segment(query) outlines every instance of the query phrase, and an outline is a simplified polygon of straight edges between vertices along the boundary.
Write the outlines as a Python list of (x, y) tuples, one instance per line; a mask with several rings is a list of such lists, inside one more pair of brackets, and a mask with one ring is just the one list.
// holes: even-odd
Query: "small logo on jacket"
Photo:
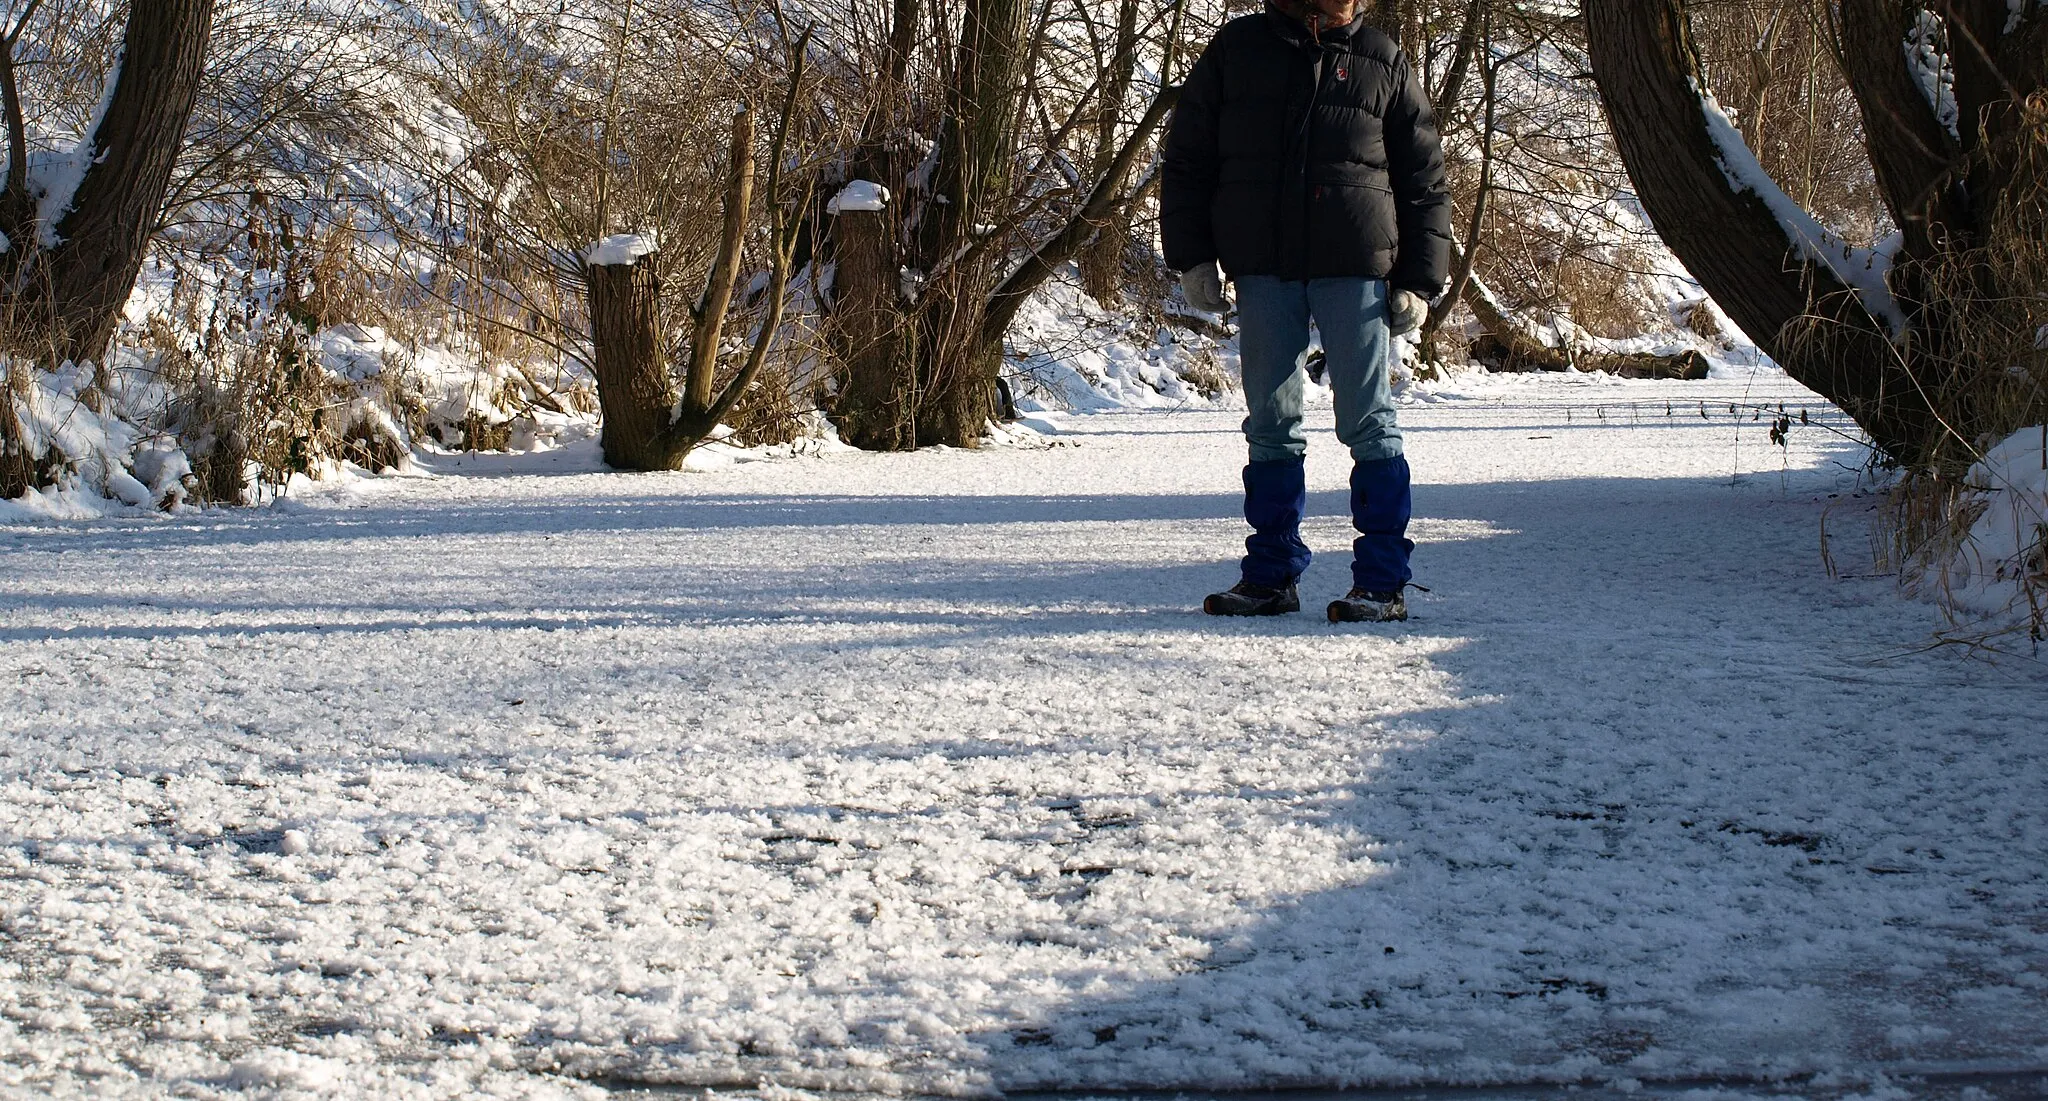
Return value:
[(1340, 82), (1348, 80), (1349, 73), (1347, 67), (1341, 66), (1335, 69), (1335, 79)]

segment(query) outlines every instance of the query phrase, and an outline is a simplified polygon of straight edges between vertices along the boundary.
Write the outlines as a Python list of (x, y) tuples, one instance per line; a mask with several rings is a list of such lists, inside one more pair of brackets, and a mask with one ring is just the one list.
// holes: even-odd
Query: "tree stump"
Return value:
[(585, 272), (593, 348), (593, 372), (596, 378), (603, 421), (601, 439), (604, 460), (614, 468), (632, 471), (679, 470), (689, 445), (673, 428), (679, 395), (669, 369), (659, 318), (662, 283), (656, 269), (657, 254), (648, 253), (628, 262), (586, 265)]
[(836, 350), (844, 365), (839, 378), (840, 388), (833, 404), (833, 419), (844, 441), (865, 450), (903, 451), (916, 447), (915, 380), (915, 315), (905, 306), (898, 286), (900, 267), (891, 238), (892, 227), (887, 211), (844, 211), (835, 215), (834, 237), (836, 265), (831, 306)]

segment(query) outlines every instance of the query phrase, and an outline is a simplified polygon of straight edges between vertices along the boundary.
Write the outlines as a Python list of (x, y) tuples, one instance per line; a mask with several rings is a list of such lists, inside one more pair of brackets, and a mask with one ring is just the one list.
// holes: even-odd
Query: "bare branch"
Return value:
[(1026, 299), (1063, 263), (1071, 259), (1086, 243), (1097, 226), (1119, 201), (1123, 183), (1137, 154), (1179, 100), (1180, 86), (1162, 89), (1080, 209), (1061, 230), (1039, 248), (991, 294), (983, 326), (984, 337), (999, 341)]
[(800, 196), (796, 202), (785, 203), (782, 193), (786, 147), (793, 118), (800, 99), (812, 29), (806, 28), (796, 44), (788, 91), (773, 140), (767, 194), (774, 250), (766, 312), (745, 365), (700, 419), (705, 434), (717, 425), (758, 377), (764, 367), (779, 331), (786, 306), (790, 268), (802, 219), (791, 214), (807, 205), (806, 197)]
[[(702, 412), (711, 406), (713, 379), (717, 364), (719, 341), (735, 284), (751, 206), (755, 171), (753, 147), (755, 129), (752, 110), (743, 110), (734, 117), (724, 225), (719, 252), (703, 296), (703, 304), (695, 325), (683, 399), (686, 411)], [(787, 115), (779, 125), (787, 129)]]

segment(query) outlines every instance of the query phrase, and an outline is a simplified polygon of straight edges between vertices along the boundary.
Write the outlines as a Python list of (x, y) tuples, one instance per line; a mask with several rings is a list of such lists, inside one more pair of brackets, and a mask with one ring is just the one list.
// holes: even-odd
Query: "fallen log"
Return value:
[(1517, 373), (1533, 372), (1602, 371), (1618, 377), (1693, 381), (1707, 379), (1711, 364), (1707, 357), (1694, 349), (1671, 355), (1574, 352), (1546, 346), (1530, 340), (1502, 340), (1489, 333), (1480, 336), (1472, 345), (1471, 357), (1490, 371)]
[[(1483, 278), (1474, 271), (1462, 286), (1462, 301), (1471, 311), (1483, 332), (1471, 346), (1471, 358), (1491, 371), (1518, 373), (1528, 372), (1603, 371), (1619, 377), (1651, 379), (1698, 380), (1707, 379), (1711, 362), (1701, 353), (1690, 350), (1674, 355), (1591, 353), (1551, 347), (1540, 340), (1495, 297)], [(1427, 334), (1426, 345), (1436, 334)]]

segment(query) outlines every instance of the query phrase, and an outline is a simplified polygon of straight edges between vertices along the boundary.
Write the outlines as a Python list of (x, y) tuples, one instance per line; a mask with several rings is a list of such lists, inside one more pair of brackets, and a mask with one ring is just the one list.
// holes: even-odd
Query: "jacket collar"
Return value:
[(1326, 46), (1349, 42), (1366, 26), (1365, 3), (1359, 3), (1352, 22), (1342, 27), (1325, 27), (1319, 36), (1312, 36), (1307, 25), (1307, 17), (1314, 9), (1313, 0), (1267, 0), (1266, 9), (1269, 20), (1282, 38), (1292, 44), (1305, 47), (1318, 44)]

